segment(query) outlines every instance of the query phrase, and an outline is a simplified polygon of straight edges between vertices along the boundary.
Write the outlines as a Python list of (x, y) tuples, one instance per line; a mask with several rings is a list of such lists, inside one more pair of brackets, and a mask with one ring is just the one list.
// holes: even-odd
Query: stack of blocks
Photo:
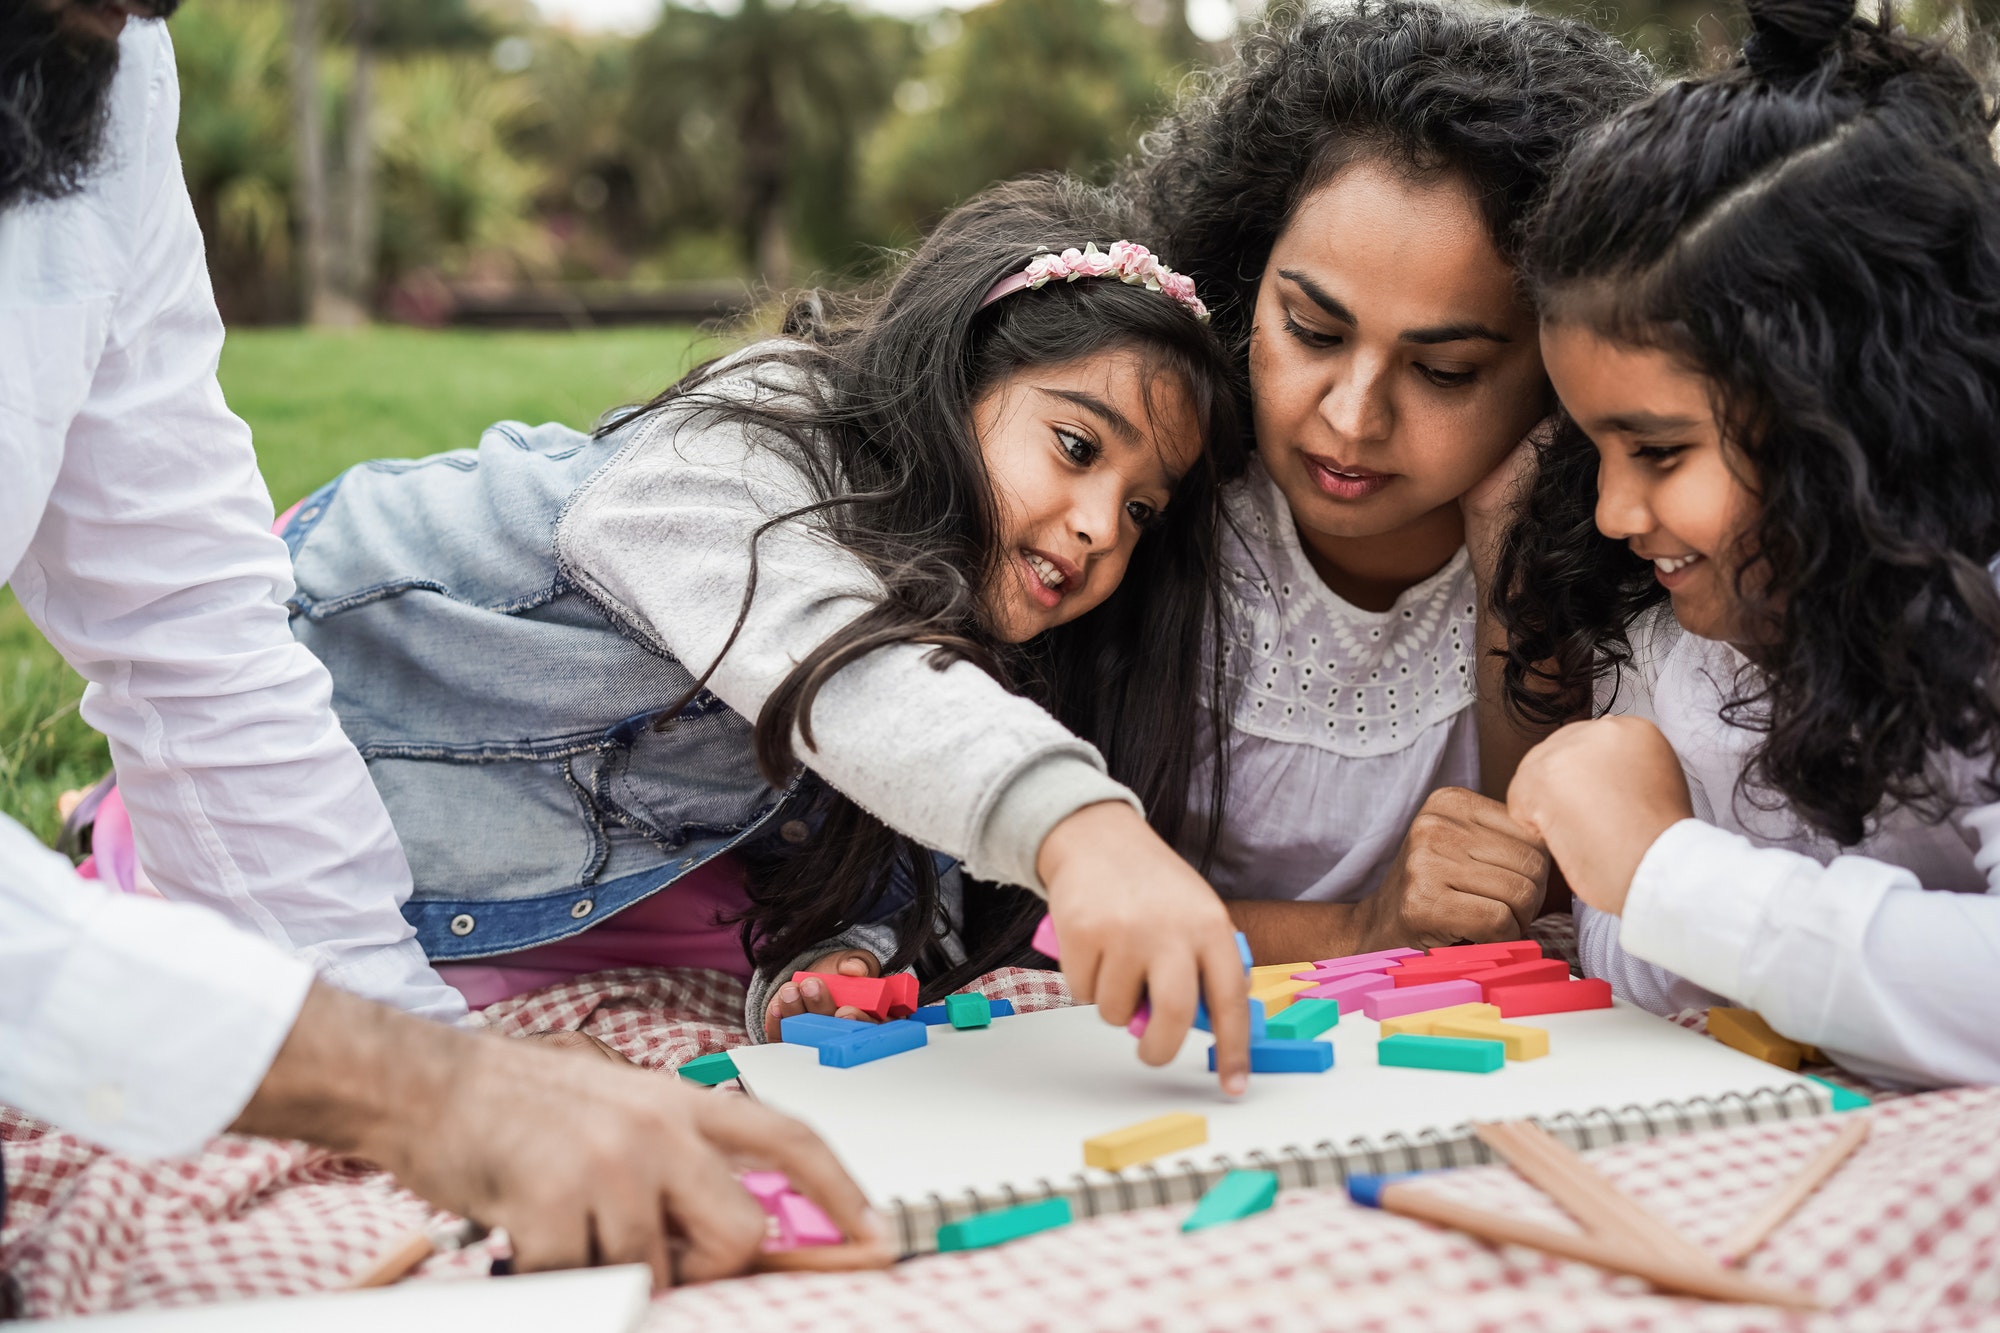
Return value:
[[(973, 1028), (990, 1026), (991, 1019), (1013, 1015), (1015, 1010), (1011, 1000), (989, 1000), (975, 994), (949, 996), (946, 1003), (920, 1007), (910, 1015), (913, 1020), (931, 1026), (949, 1025), (955, 1028)], [(952, 1010), (952, 1001), (958, 1001), (958, 1012), (955, 1017)]]

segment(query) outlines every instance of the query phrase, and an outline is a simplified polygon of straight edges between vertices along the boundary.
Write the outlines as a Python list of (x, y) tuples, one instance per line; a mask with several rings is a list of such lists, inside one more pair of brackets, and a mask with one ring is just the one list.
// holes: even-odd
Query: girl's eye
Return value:
[(1101, 449), (1095, 442), (1070, 431), (1058, 429), (1056, 435), (1059, 446), (1067, 458), (1077, 466), (1086, 467), (1095, 462), (1101, 454)]
[(1669, 463), (1686, 450), (1688, 446), (1682, 445), (1642, 445), (1633, 447), (1632, 457), (1658, 465)]
[(1420, 374), (1431, 383), (1442, 388), (1455, 388), (1471, 384), (1477, 377), (1477, 370), (1457, 371), (1446, 371), (1419, 363), (1416, 367)]
[(1288, 312), (1283, 318), (1283, 326), (1292, 337), (1306, 346), (1317, 349), (1324, 349), (1339, 345), (1343, 340), (1340, 335), (1317, 332), (1299, 324)]
[(1136, 526), (1143, 530), (1154, 526), (1162, 517), (1161, 511), (1142, 501), (1131, 501), (1126, 504), (1126, 512)]

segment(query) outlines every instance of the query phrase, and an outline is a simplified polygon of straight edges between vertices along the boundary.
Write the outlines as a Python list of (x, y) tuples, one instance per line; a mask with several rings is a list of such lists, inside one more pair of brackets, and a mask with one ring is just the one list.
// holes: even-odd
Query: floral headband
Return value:
[(1080, 251), (1072, 247), (1059, 253), (1043, 252), (1037, 255), (1023, 271), (1003, 278), (987, 291), (980, 304), (980, 309), (1022, 288), (1040, 288), (1054, 280), (1076, 281), (1081, 278), (1113, 277), (1124, 283), (1162, 292), (1188, 309), (1199, 322), (1209, 321), (1209, 310), (1197, 296), (1193, 280), (1166, 267), (1144, 246), (1120, 239), (1100, 252), (1092, 242)]

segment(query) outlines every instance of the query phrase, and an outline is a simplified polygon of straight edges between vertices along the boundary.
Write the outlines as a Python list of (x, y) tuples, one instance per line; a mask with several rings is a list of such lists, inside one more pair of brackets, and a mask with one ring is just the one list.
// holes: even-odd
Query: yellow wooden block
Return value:
[(1087, 1166), (1113, 1171), (1148, 1161), (1172, 1152), (1201, 1145), (1207, 1141), (1206, 1117), (1191, 1113), (1171, 1113), (1089, 1139), (1084, 1142), (1084, 1159)]
[(1755, 1012), (1736, 1008), (1714, 1007), (1708, 1011), (1708, 1033), (1725, 1044), (1765, 1061), (1789, 1070), (1798, 1069), (1803, 1055), (1800, 1045), (1778, 1034)]
[(1437, 1036), (1499, 1041), (1503, 1043), (1507, 1060), (1520, 1061), (1543, 1057), (1549, 1053), (1548, 1031), (1537, 1027), (1507, 1023), (1480, 1017), (1443, 1018), (1432, 1025), (1431, 1035)]
[(1434, 1035), (1433, 1028), (1439, 1021), (1464, 1018), (1498, 1021), (1501, 1016), (1498, 1006), (1482, 1003), (1467, 1003), (1439, 1009), (1419, 1012), (1384, 1020), (1380, 1024), (1380, 1036), (1387, 1037), (1401, 1034), (1420, 1035)]
[(1311, 970), (1315, 967), (1311, 961), (1304, 962), (1254, 966), (1249, 972), (1249, 984), (1252, 989), (1278, 981), (1291, 979), (1291, 973)]
[(1318, 983), (1309, 981), (1280, 980), (1258, 985), (1254, 983), (1248, 997), (1262, 1002), (1267, 1017), (1274, 1015), (1289, 1006), (1300, 992), (1314, 988)]

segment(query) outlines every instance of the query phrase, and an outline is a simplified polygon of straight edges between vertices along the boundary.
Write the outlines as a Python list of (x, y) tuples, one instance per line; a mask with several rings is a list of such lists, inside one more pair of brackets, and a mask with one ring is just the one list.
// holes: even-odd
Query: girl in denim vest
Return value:
[[(1213, 671), (1218, 458), (1238, 440), (1228, 362), (1191, 284), (1148, 253), (1109, 196), (1048, 178), (998, 187), (952, 213), (880, 294), (843, 310), (815, 295), (793, 308), (781, 337), (694, 371), (647, 405), (617, 413), (593, 436), (502, 422), (472, 451), (357, 467), (305, 502), (286, 529), (296, 570), (295, 631), (331, 668), (337, 711), (386, 800), (415, 872), (407, 915), (429, 952), (459, 984), (497, 994), (607, 965), (729, 964), (717, 929), (739, 936), (755, 964), (749, 1026), (771, 1034), (783, 1013), (832, 1010), (820, 986), (787, 981), (794, 969), (918, 970), (934, 995), (1020, 953), (1047, 900), (1073, 992), (1121, 1025), (1148, 991), (1155, 1016), (1139, 1052), (1159, 1063), (1175, 1051), (1204, 988), (1212, 1002), (1241, 998), (1243, 976), (1223, 904), (1168, 843), (1190, 836), (1190, 789), (1203, 762), (1191, 723)], [(1217, 1004), (1224, 1086), (1240, 1088), (1248, 1066), (1242, 1005)]]

